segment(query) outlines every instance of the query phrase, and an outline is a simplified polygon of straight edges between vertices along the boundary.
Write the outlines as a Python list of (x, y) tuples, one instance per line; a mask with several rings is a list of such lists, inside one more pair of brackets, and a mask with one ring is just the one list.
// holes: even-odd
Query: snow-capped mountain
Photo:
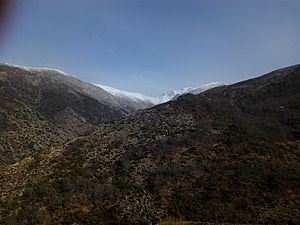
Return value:
[(219, 86), (226, 85), (225, 83), (219, 82), (210, 82), (212, 83), (205, 84), (198, 87), (189, 87), (183, 88), (177, 91), (173, 91), (174, 93), (173, 97), (170, 99), (175, 99), (182, 95), (190, 93), (196, 95), (201, 93), (212, 88), (218, 87)]
[(174, 100), (180, 96), (186, 94), (190, 93), (195, 95), (205, 91), (212, 88), (220, 86), (225, 85), (225, 83), (217, 82), (213, 82), (197, 87), (189, 87), (183, 88), (179, 90), (173, 90), (156, 97), (147, 96), (141, 93), (132, 92), (121, 90), (111, 87), (104, 85), (98, 84), (94, 84), (97, 86), (103, 89), (111, 94), (124, 100), (132, 101), (140, 105), (143, 104), (145, 108), (148, 107), (166, 102), (172, 100)]
[(124, 100), (132, 101), (138, 104), (142, 104), (146, 107), (144, 108), (149, 107), (158, 104), (157, 102), (157, 98), (153, 97), (147, 96), (141, 93), (132, 92), (121, 90), (115, 88), (100, 84), (93, 84), (103, 89), (114, 96), (120, 98)]

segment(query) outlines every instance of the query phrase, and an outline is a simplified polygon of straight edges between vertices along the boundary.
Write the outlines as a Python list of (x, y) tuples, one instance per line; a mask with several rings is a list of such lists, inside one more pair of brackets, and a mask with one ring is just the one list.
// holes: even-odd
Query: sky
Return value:
[(8, 23), (0, 35), (0, 61), (28, 66), (51, 67), (57, 68), (74, 75), (84, 81), (102, 84), (129, 91), (141, 92), (145, 94), (155, 96), (167, 91), (189, 86), (193, 87), (215, 81), (231, 83), (258, 76), (279, 68), (300, 63), (300, 0), (87, 0), (15, 0), (15, 4), (11, 6)]

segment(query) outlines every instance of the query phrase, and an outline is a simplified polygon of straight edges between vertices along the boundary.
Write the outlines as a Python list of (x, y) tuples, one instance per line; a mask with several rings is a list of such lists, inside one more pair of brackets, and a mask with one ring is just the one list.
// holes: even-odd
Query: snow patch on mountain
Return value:
[(186, 94), (190, 93), (191, 94), (197, 95), (212, 88), (218, 87), (219, 86), (226, 85), (225, 83), (219, 82), (213, 82), (197, 87), (187, 87), (180, 90), (174, 95), (172, 99), (175, 99), (180, 96)]
[(126, 91), (118, 89), (108, 86), (100, 84), (94, 84), (94, 85), (103, 89), (114, 96), (121, 98), (126, 98), (136, 102), (141, 102), (139, 101), (147, 102), (152, 104), (156, 104), (157, 99), (154, 97), (147, 96), (141, 93), (133, 92)]
[(74, 76), (67, 73), (61, 70), (55, 68), (41, 67), (34, 67), (24, 66), (8, 63), (1, 63), (0, 61), (0, 65), (3, 65), (13, 67), (19, 68), (25, 70), (29, 72), (35, 72), (33, 71), (42, 72), (47, 72), (51, 71), (59, 73), (66, 76), (70, 76), (74, 77)]

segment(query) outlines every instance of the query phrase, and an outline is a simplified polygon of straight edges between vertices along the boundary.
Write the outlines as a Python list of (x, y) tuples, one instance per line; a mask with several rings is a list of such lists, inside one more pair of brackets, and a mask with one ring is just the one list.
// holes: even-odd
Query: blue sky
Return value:
[(83, 80), (94, 83), (100, 83), (122, 89), (140, 92), (150, 95), (158, 95), (171, 89), (176, 89), (187, 86), (195, 86), (215, 81), (219, 81), (231, 83), (259, 75), (277, 68), (300, 63), (300, 0), (87, 0), (53, 0), (49, 1), (33, 0), (16, 0), (6, 31), (0, 40), (0, 60), (23, 65), (55, 67), (75, 75)]

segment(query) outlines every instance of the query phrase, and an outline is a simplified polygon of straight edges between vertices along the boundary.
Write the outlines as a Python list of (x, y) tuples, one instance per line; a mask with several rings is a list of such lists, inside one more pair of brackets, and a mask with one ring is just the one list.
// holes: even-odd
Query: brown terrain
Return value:
[[(29, 98), (26, 104), (16, 96), (7, 95), (3, 90), (3, 82), (7, 82), (1, 72), (1, 102), (5, 98), (4, 110), (9, 111), (11, 116), (9, 120), (1, 110), (1, 120), (0, 132), (7, 135), (1, 143), (1, 157), (5, 159), (13, 146), (8, 148), (13, 141), (9, 141), (8, 127), (14, 126), (22, 132), (29, 130), (36, 139), (31, 139), (31, 145), (24, 148), (28, 153), (24, 156), (22, 147), (17, 153), (23, 157), (12, 157), (16, 162), (3, 165), (0, 176), (0, 224), (230, 224), (300, 224), (300, 66), (297, 65), (275, 71), (260, 77), (231, 85), (215, 88), (198, 95), (185, 95), (175, 100), (149, 109), (141, 110), (122, 118), (102, 123), (104, 119), (95, 118), (89, 114), (84, 117), (91, 125), (95, 120), (96, 127), (75, 138), (59, 126), (64, 110), (57, 110), (63, 105), (68, 105), (72, 99), (79, 95), (81, 101), (73, 103), (80, 108), (71, 108), (75, 115), (81, 119), (83, 114), (79, 104), (94, 110), (100, 110), (105, 116), (108, 111), (85, 100), (86, 96), (76, 93), (72, 90), (51, 92), (46, 94), (47, 103), (39, 104), (37, 98)], [(19, 143), (23, 144), (29, 139), (14, 133)], [(18, 89), (25, 88), (20, 96), (28, 95), (26, 86), (20, 84)], [(107, 116), (108, 120), (121, 116), (121, 110), (111, 116)], [(49, 107), (48, 102), (59, 103)], [(40, 132), (47, 127), (51, 129), (46, 132)], [(48, 139), (41, 136), (49, 134)], [(27, 125), (29, 119), (34, 122)]]

